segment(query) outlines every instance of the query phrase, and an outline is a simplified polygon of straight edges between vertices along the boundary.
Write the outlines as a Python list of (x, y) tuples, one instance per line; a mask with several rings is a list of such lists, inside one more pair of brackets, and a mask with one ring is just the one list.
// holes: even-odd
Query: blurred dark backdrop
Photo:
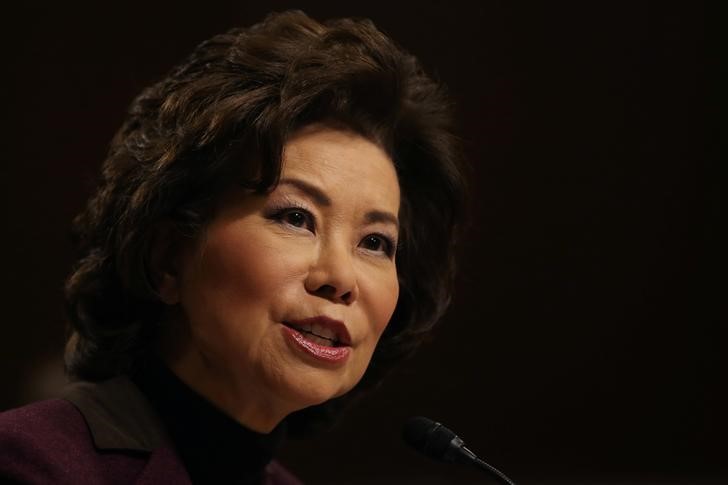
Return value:
[(479, 478), (475, 473), (425, 461), (399, 443), (400, 423), (408, 416), (421, 413), (450, 425), (476, 451), (523, 483), (574, 481), (581, 483), (689, 483), (728, 477), (726, 436), (725, 278), (717, 269), (718, 223), (717, 125), (712, 124), (717, 56), (709, 34), (712, 15), (701, 2), (378, 2), (175, 2), (124, 2), (69, 6), (63, 2), (32, 3), (4, 16), (4, 158), (0, 164), (3, 204), (2, 272), (3, 336), (0, 340), (0, 410), (43, 396), (54, 384), (65, 335), (61, 287), (73, 260), (67, 228), (89, 194), (108, 143), (133, 96), (187, 55), (197, 43), (232, 26), (255, 24), (269, 11), (300, 8), (318, 19), (343, 16), (366, 16), (421, 59), (427, 70), (447, 84), (457, 104), (466, 151), (473, 168), (472, 224), (462, 250), (462, 268), (452, 309), (429, 345), (412, 361), (398, 369), (379, 391), (350, 411), (334, 431), (313, 441), (289, 443), (283, 460), (308, 483), (426, 483), (464, 483)]

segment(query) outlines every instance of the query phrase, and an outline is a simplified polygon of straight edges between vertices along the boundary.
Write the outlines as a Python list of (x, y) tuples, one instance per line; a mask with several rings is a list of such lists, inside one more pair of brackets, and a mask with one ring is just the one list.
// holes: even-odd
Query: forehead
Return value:
[(317, 185), (331, 194), (373, 202), (397, 213), (400, 200), (400, 189), (394, 164), (385, 151), (378, 145), (356, 133), (319, 125), (312, 125), (298, 131), (284, 146), (281, 178), (296, 177)]

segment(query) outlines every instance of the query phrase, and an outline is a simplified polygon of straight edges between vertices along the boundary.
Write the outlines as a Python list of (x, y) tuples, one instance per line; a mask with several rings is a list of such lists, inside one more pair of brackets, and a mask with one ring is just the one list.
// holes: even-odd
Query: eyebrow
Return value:
[(293, 178), (284, 178), (279, 181), (279, 185), (291, 185), (310, 196), (318, 204), (324, 206), (330, 206), (332, 203), (330, 198), (320, 189), (314, 185), (301, 179)]
[[(331, 198), (319, 188), (312, 184), (301, 179), (295, 178), (284, 178), (279, 181), (279, 185), (291, 185), (309, 196), (318, 204), (324, 206), (332, 206)], [(371, 210), (365, 214), (365, 219), (367, 223), (390, 223), (399, 228), (399, 220), (395, 215), (388, 211), (376, 210)]]

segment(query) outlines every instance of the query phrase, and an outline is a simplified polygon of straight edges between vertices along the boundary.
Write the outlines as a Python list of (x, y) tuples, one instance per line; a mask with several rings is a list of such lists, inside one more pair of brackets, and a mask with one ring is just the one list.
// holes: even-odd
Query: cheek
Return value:
[(202, 247), (189, 258), (183, 278), (183, 304), (193, 326), (214, 327), (216, 330), (197, 328), (198, 332), (208, 334), (206, 338), (218, 338), (214, 334), (230, 336), (244, 322), (252, 336), (265, 331), (264, 326), (249, 323), (267, 321), (277, 315), (279, 303), (290, 296), (300, 266), (294, 253), (272, 243), (263, 230), (254, 230), (242, 223), (215, 228), (211, 228)]
[(237, 299), (269, 299), (285, 282), (296, 269), (291, 255), (267, 240), (260, 230), (253, 230), (241, 224), (238, 228), (234, 225), (210, 238), (204, 250), (203, 265), (202, 271), (207, 273), (211, 282), (224, 292), (232, 292)]
[(373, 293), (372, 307), (372, 320), (373, 328), (377, 341), (384, 331), (394, 312), (398, 300), (399, 292), (399, 288), (398, 279), (395, 273), (377, 284), (376, 289)]

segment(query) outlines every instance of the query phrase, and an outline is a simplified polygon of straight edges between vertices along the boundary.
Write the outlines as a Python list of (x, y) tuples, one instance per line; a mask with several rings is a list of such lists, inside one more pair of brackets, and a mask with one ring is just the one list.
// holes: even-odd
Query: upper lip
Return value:
[(327, 329), (328, 329), (334, 333), (337, 343), (348, 346), (351, 345), (351, 337), (344, 323), (341, 321), (325, 316), (316, 316), (316, 317), (294, 320), (287, 320), (284, 322), (293, 326), (304, 328), (304, 327), (318, 325)]

